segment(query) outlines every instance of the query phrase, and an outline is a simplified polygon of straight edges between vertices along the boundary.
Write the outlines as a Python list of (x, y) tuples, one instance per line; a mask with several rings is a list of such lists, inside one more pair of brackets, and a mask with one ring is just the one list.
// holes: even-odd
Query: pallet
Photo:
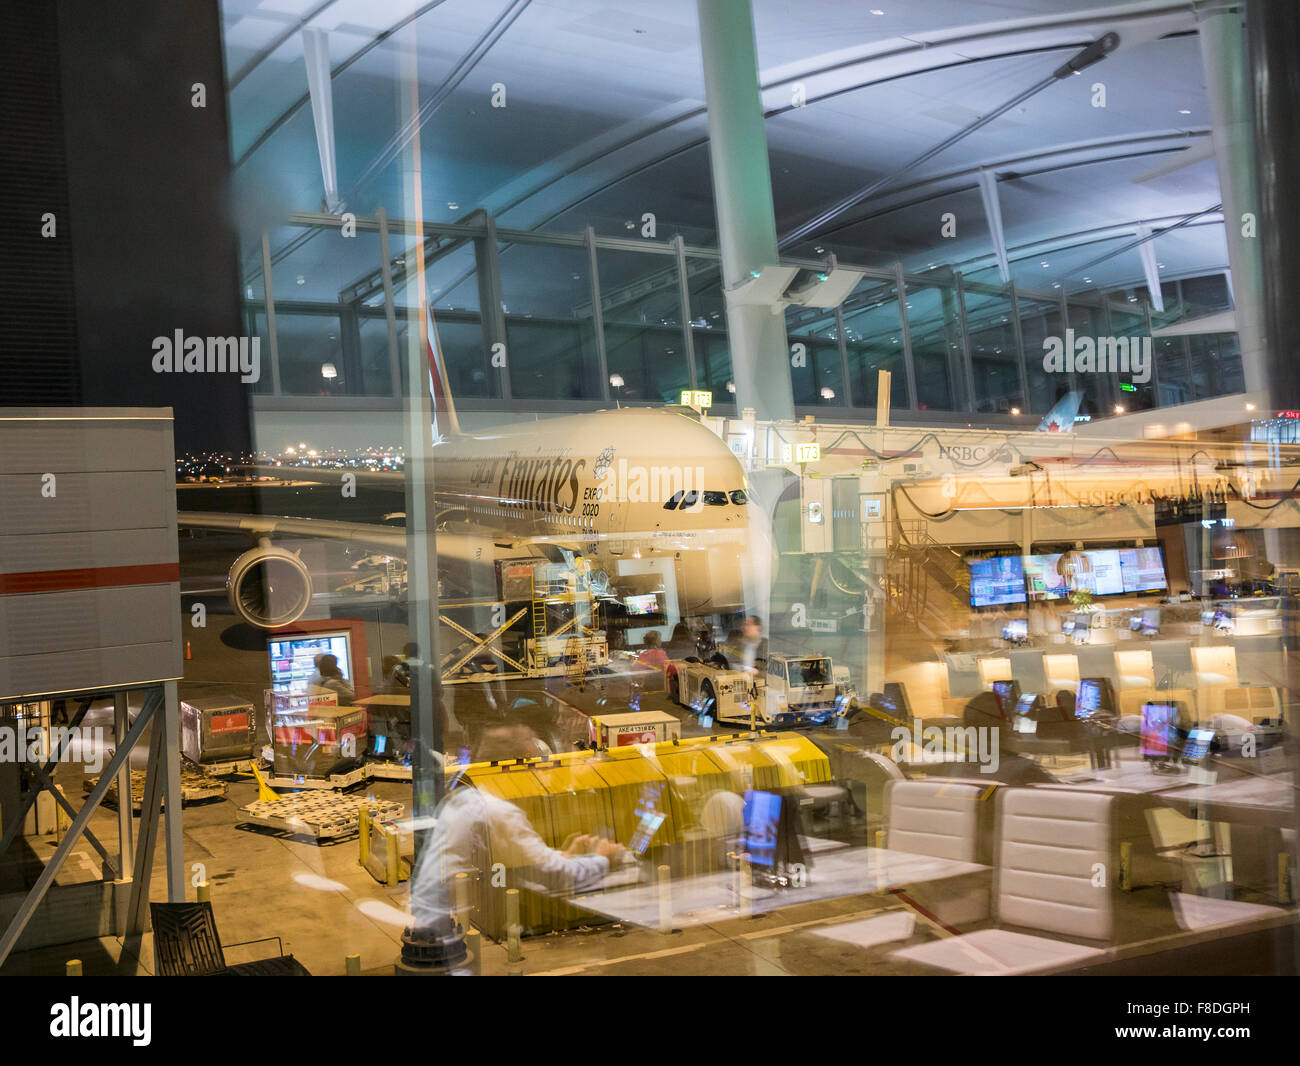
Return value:
[(323, 778), (304, 775), (276, 775), (268, 772), (263, 775), (266, 784), (274, 789), (344, 790), (368, 780), (372, 775), (367, 764), (345, 774), (333, 774)]
[[(181, 796), (183, 805), (224, 797), (229, 789), (226, 782), (213, 779), (182, 762), (181, 768)], [(131, 770), (132, 809), (138, 812), (142, 808), (146, 774), (145, 770)], [(115, 807), (117, 803), (117, 783), (114, 778), (104, 798), (104, 803)], [(83, 792), (89, 794), (99, 780), (98, 776), (83, 781)]]
[(183, 756), (183, 765), (209, 777), (224, 777), (249, 772), (253, 759), (249, 757), (213, 762), (197, 763)]
[(364, 804), (376, 821), (389, 821), (402, 817), (405, 806), (396, 802), (349, 797), (322, 792), (291, 793), (271, 802), (259, 800), (240, 808), (244, 823), (275, 829), (288, 834), (310, 836), (318, 841), (339, 839), (358, 833), (360, 807)]
[(376, 761), (365, 764), (371, 778), (379, 780), (406, 781), (412, 781), (412, 767), (408, 764), (384, 761)]

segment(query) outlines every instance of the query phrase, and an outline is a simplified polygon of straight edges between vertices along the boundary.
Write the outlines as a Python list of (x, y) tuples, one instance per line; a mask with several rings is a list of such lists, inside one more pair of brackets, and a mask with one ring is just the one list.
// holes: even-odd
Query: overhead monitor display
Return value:
[(1121, 549), (1119, 553), (1123, 582), (1123, 592), (1137, 592), (1163, 590), (1168, 587), (1160, 547), (1143, 547), (1143, 548)]
[(624, 598), (624, 603), (629, 615), (636, 616), (652, 616), (661, 613), (658, 594), (653, 593), (648, 594), (628, 596)]
[(1097, 549), (1084, 551), (1084, 557), (1088, 560), (1089, 568), (1079, 572), (1077, 586), (1098, 596), (1117, 595), (1129, 591), (1124, 588), (1121, 552), (1115, 549)]
[(1070, 590), (1058, 567), (1061, 554), (1050, 554), (1028, 555), (1023, 557), (1024, 578), (1029, 602), (1035, 602), (1062, 599), (1069, 595)]
[(345, 631), (270, 637), (268, 643), (273, 691), (297, 695), (307, 694), (309, 681), (316, 673), (316, 661), (324, 654), (335, 655), (342, 678), (351, 680), (351, 662), (350, 634)]
[(1026, 599), (1024, 576), (1021, 556), (1001, 556), (992, 558), (970, 561), (970, 591), (971, 605), (975, 607), (993, 606), (1024, 603)]

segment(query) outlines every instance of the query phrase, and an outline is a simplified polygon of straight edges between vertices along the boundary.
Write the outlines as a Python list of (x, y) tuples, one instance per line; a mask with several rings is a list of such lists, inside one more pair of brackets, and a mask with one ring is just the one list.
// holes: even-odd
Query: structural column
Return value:
[(1258, 237), (1243, 235), (1252, 233), (1252, 215), (1255, 233), (1262, 227), (1256, 192), (1256, 143), (1252, 126), (1251, 77), (1247, 62), (1243, 4), (1227, 3), (1201, 9), (1198, 28), (1212, 122), (1216, 163), (1222, 198), (1225, 230), (1232, 277), (1237, 326), (1246, 390), (1249, 394), (1269, 389), (1262, 288), (1262, 264)]
[[(755, 272), (778, 265), (778, 254), (768, 156), (758, 76), (753, 20), (749, 0), (698, 0), (701, 48), (708, 115), (710, 153), (724, 292), (751, 280)], [(794, 411), (784, 314), (772, 312), (770, 306), (734, 304), (728, 300), (729, 341), (738, 410), (753, 406), (759, 419), (792, 419)]]
[[(1297, 110), (1300, 106), (1300, 70), (1295, 61), (1300, 46), (1300, 26), (1295, 5), (1277, 0), (1251, 0), (1249, 8), (1249, 68), (1254, 78), (1254, 135), (1248, 154), (1256, 169), (1260, 272), (1255, 298), (1260, 305), (1267, 344), (1265, 363), (1273, 408), (1292, 409), (1300, 395), (1300, 375), (1295, 371), (1300, 354), (1300, 320), (1296, 316), (1295, 299), (1300, 289), (1300, 265), (1295, 254), (1300, 234), (1300, 135), (1297, 131)], [(1233, 275), (1238, 304), (1242, 302), (1242, 282)], [(1247, 389), (1252, 381), (1247, 370)]]

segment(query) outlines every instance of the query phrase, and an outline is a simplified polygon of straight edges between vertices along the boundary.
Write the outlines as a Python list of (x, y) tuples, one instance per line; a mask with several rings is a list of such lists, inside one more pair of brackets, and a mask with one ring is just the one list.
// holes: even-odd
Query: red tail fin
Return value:
[(430, 386), (436, 433), (441, 437), (455, 437), (461, 433), (452, 397), (448, 388), (448, 378), (435, 324), (430, 307), (426, 304), (426, 326), (430, 381)]

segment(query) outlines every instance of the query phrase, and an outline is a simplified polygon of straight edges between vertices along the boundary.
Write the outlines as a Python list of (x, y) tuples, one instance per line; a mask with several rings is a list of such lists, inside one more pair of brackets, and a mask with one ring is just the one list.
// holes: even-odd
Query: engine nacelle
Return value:
[(240, 555), (232, 564), (227, 579), (227, 594), (231, 607), (242, 620), (259, 628), (270, 629), (289, 624), (300, 618), (311, 604), (312, 580), (306, 566), (296, 553), (264, 543)]

